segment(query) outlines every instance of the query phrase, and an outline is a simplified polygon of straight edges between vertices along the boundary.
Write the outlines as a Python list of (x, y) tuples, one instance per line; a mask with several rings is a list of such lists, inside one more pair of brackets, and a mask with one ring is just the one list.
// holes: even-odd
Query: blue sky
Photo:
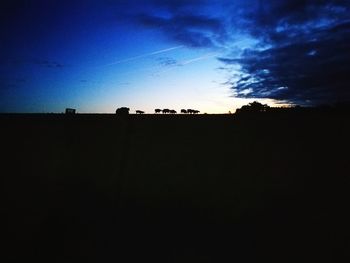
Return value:
[[(349, 98), (348, 79), (350, 56), (345, 44), (349, 38), (349, 3), (345, 1), (261, 1), (257, 0), (243, 1), (178, 0), (174, 1), (146, 0), (122, 0), (84, 1), (4, 0), (0, 5), (1, 10), (0, 29), (1, 34), (0, 53), (0, 112), (62, 112), (67, 107), (74, 107), (80, 112), (114, 112), (117, 107), (128, 106), (132, 111), (140, 109), (150, 113), (156, 108), (195, 108), (206, 113), (225, 113), (256, 99), (268, 104), (310, 104)], [(320, 74), (328, 67), (327, 77)]]

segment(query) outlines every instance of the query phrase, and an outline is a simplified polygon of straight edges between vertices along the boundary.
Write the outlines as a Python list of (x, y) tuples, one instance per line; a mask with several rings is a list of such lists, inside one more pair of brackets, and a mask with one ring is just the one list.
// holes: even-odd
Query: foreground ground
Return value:
[(75, 262), (79, 259), (88, 262), (142, 262), (150, 259), (154, 262), (244, 262), (268, 260), (272, 262), (315, 262), (320, 259), (337, 262), (348, 262), (350, 255), (350, 218), (348, 214), (350, 197), (349, 148), (350, 127), (347, 115), (305, 113), (244, 116), (224, 115), (171, 116), (155, 115), (130, 116), (123, 118), (112, 115), (4, 115), (0, 116), (3, 159), (2, 173), (5, 197), (4, 209), (7, 219), (6, 251), (7, 262), (22, 262), (34, 258), (38, 262)]

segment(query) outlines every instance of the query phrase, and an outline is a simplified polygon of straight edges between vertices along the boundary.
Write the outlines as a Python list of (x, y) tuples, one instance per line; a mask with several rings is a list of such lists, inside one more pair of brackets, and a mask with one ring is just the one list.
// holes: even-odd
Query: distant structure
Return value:
[(180, 112), (184, 114), (187, 114), (187, 110), (185, 109), (181, 109), (181, 111)]
[(136, 110), (136, 114), (144, 114), (145, 112), (140, 110)]
[(130, 110), (129, 108), (125, 107), (120, 107), (122, 108), (119, 108), (116, 110), (116, 114), (119, 115), (128, 115)]
[(164, 114), (170, 113), (170, 110), (168, 109), (163, 109), (162, 112)]
[(176, 114), (178, 112), (175, 110), (170, 110), (169, 113), (172, 114)]
[(154, 110), (156, 114), (161, 113), (163, 111), (160, 109), (156, 109)]
[(76, 114), (76, 109), (70, 108), (66, 108), (65, 110), (65, 114)]

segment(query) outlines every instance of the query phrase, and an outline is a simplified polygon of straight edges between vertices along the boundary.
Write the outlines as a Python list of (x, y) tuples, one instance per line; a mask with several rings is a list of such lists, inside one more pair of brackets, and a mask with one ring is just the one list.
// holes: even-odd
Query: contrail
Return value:
[(182, 66), (196, 62), (202, 60), (214, 57), (218, 55), (218, 53), (216, 52), (211, 52), (213, 53), (208, 53), (202, 56), (188, 60), (183, 61), (178, 64), (178, 65)]
[(182, 45), (178, 46), (177, 46), (169, 48), (156, 51), (148, 53), (141, 55), (128, 58), (116, 61), (112, 63), (106, 65), (104, 66), (109, 66), (119, 64), (128, 62), (136, 60), (147, 57), (155, 55), (164, 53), (178, 49), (185, 47)]
[(157, 74), (159, 74), (170, 71), (171, 70), (176, 67), (180, 66), (184, 66), (190, 64), (203, 60), (211, 58), (216, 56), (220, 54), (216, 52), (210, 52), (212, 53), (207, 53), (199, 57), (194, 58), (177, 62), (176, 64), (172, 65), (165, 69), (158, 71)]
[[(211, 58), (216, 56), (220, 54), (216, 52), (210, 52), (212, 53), (207, 53), (199, 57), (196, 57), (191, 59), (180, 61), (173, 65), (171, 65), (166, 68), (161, 68), (158, 66), (143, 68), (135, 69), (131, 71), (120, 73), (118, 74), (127, 75), (141, 71), (148, 71), (157, 70), (157, 72), (152, 74), (159, 74), (170, 71), (176, 67), (183, 66), (197, 62), (203, 60)], [(184, 46), (177, 46), (179, 47), (174, 47), (162, 50), (157, 51), (147, 54), (147, 55), (148, 55), (153, 54), (157, 54), (165, 52), (183, 47)], [(142, 57), (147, 56), (145, 55), (142, 55)], [(129, 58), (128, 61), (132, 58)], [(140, 57), (141, 57), (141, 56), (137, 56)], [(118, 62), (121, 63), (123, 62)]]

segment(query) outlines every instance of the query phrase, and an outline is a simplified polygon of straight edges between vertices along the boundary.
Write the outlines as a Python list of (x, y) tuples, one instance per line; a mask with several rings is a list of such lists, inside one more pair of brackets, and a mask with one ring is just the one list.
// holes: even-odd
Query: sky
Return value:
[(350, 70), (350, 0), (340, 0), (172, 0), (1, 0), (0, 7), (0, 112), (63, 112), (65, 108), (71, 107), (82, 113), (113, 113), (119, 107), (128, 106), (132, 111), (141, 110), (151, 113), (157, 108), (168, 108), (177, 110), (191, 108), (197, 109), (204, 113), (226, 113), (255, 100), (274, 106), (289, 105), (314, 105), (335, 103), (350, 100), (349, 82)]

